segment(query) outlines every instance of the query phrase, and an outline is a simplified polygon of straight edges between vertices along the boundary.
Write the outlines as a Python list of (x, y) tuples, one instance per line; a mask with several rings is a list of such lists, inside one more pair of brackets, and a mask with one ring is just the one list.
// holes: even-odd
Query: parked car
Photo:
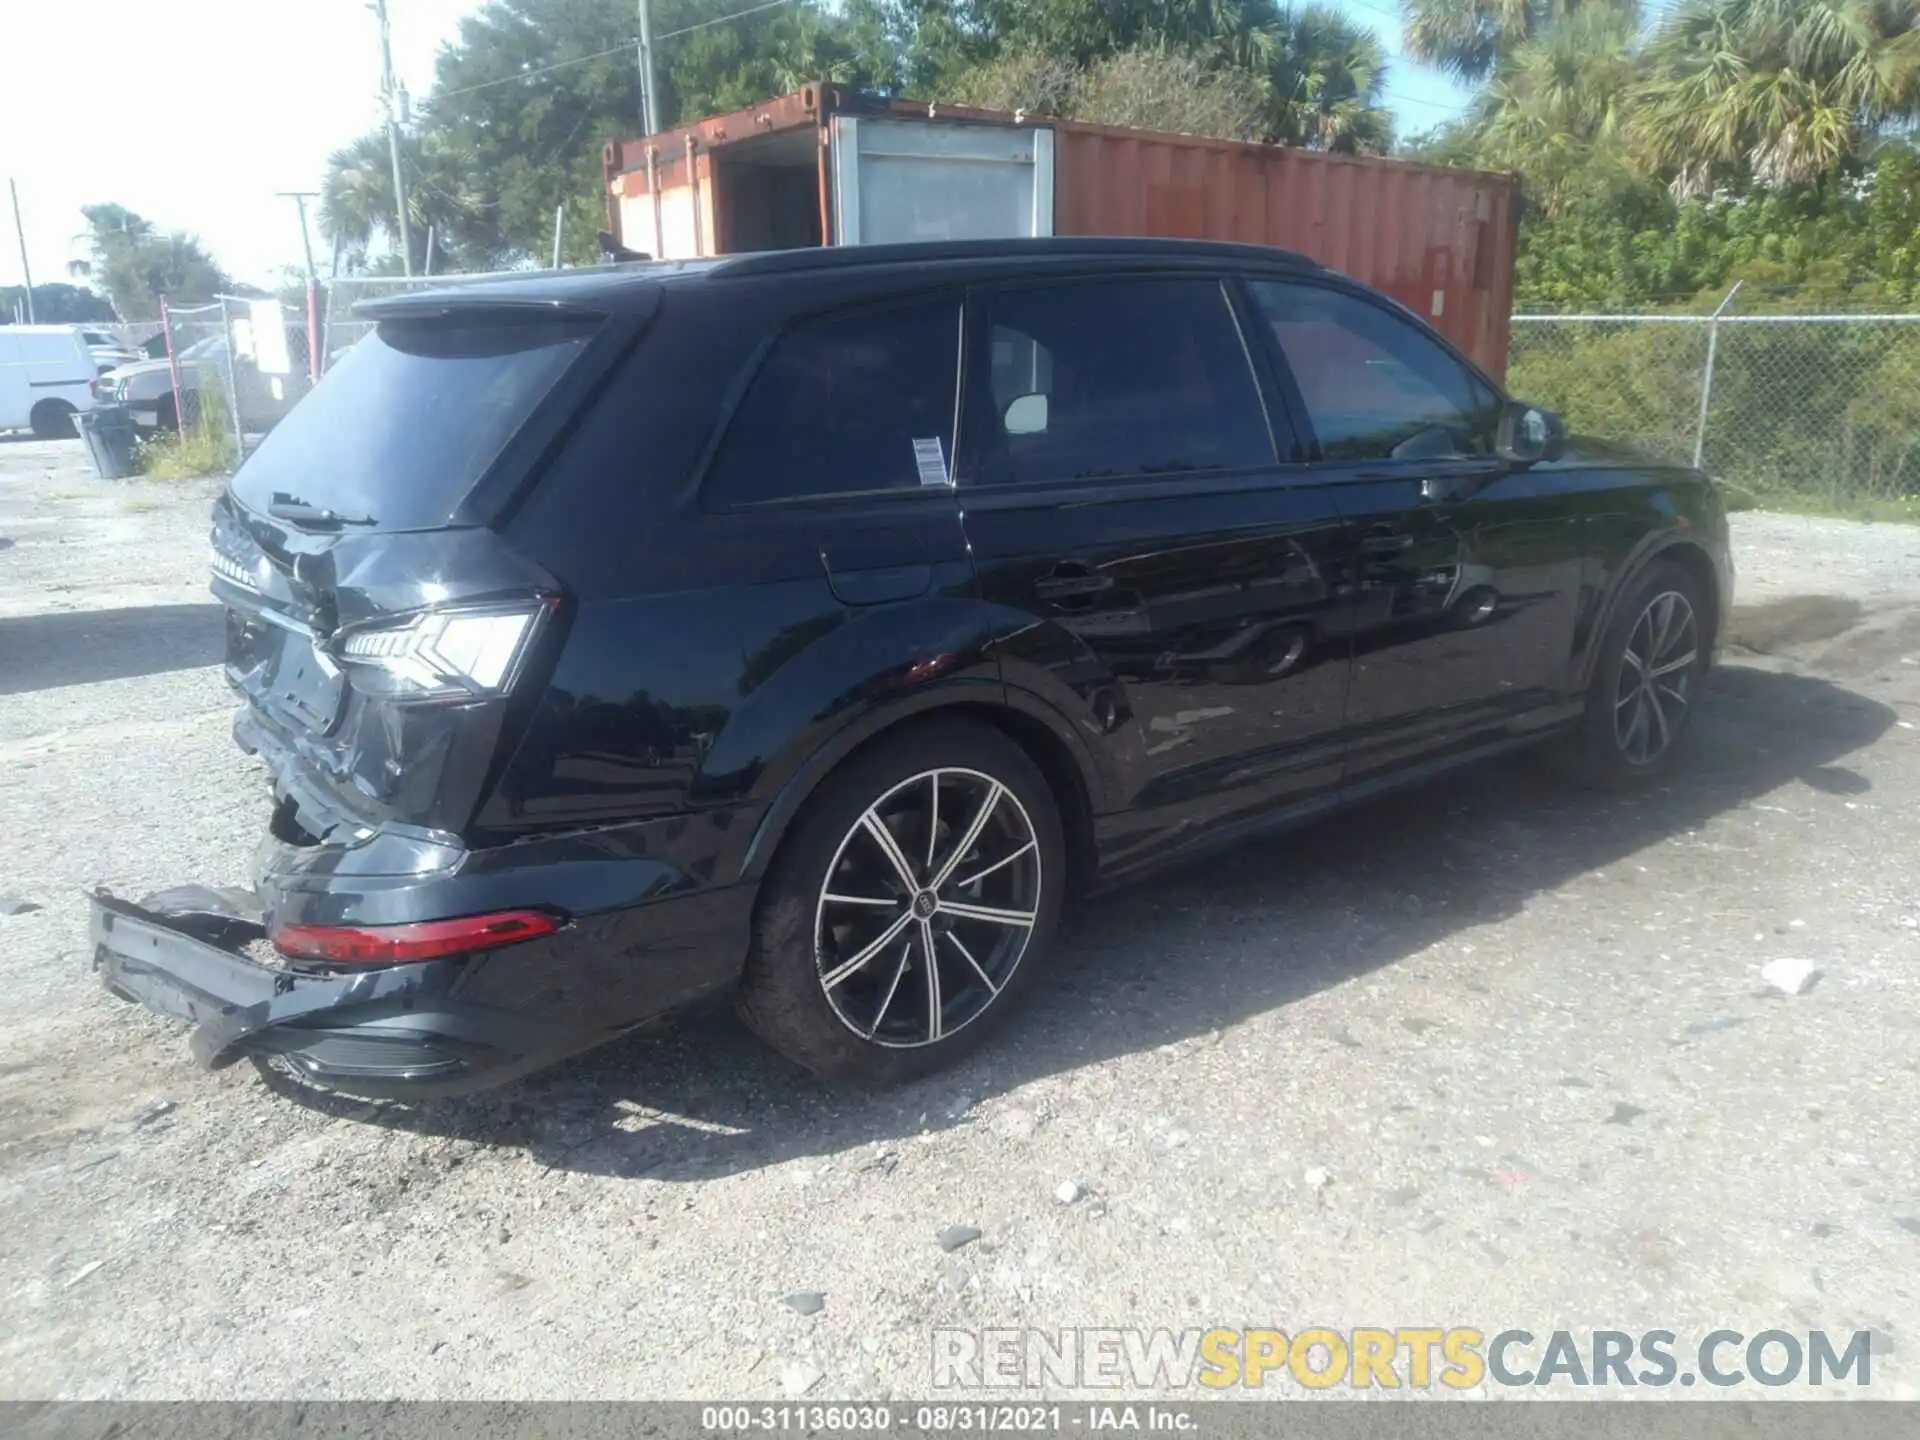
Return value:
[(378, 301), (375, 327), (244, 464), (214, 510), (212, 589), (229, 608), (226, 674), (243, 699), (234, 734), (266, 767), (276, 803), (252, 889), (93, 897), (95, 962), (113, 993), (197, 1022), (192, 1049), (209, 1066), (246, 1056), (299, 1082), (372, 1097), (457, 1092), (521, 1075), (706, 994), (731, 991), (752, 1028), (819, 1075), (889, 1081), (943, 1066), (982, 1040), (1047, 969), (1064, 898), (1499, 753), (1545, 744), (1594, 782), (1642, 782), (1672, 766), (1731, 596), (1725, 512), (1704, 475), (1580, 450), (1547, 413), (1510, 399), (1422, 323), (1372, 291), (1282, 251), (1181, 241), (1055, 240), (824, 249), (500, 283)]
[[(173, 385), (173, 366), (166, 358), (134, 361), (107, 372), (99, 381), (102, 401), (130, 406), (137, 427), (145, 436), (179, 429)], [(249, 431), (265, 431), (276, 425), (311, 386), (303, 372), (285, 376), (264, 374), (244, 356), (237, 363), (233, 375), (242, 425)], [(178, 355), (180, 402), (191, 416), (196, 415), (202, 394), (211, 394), (222, 409), (232, 408), (227, 391), (228, 340), (218, 334), (186, 346)]]
[(144, 357), (140, 350), (121, 341), (106, 331), (83, 329), (80, 333), (99, 372), (103, 374), (117, 367), (138, 362)]
[(72, 326), (0, 326), (0, 430), (29, 430), (43, 439), (74, 435), (74, 415), (94, 407), (97, 372), (79, 332)]

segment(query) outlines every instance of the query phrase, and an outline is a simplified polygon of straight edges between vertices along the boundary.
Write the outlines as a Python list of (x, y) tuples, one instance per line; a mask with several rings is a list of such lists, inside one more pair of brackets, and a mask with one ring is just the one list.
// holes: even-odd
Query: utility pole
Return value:
[(279, 198), (292, 198), (297, 207), (304, 253), (306, 274), (309, 281), (317, 280), (317, 270), (311, 245), (306, 200), (310, 198), (318, 198), (318, 192), (276, 192)]
[(650, 0), (638, 0), (639, 34), (639, 56), (640, 80), (642, 89), (643, 125), (646, 135), (653, 135), (660, 131), (658, 112), (650, 10)]
[(381, 51), (382, 93), (387, 115), (387, 130), (395, 196), (397, 230), (405, 274), (410, 278), (413, 273), (410, 230), (407, 212), (406, 191), (402, 168), (400, 133), (401, 125), (400, 94), (393, 72), (386, 0), (373, 0), (373, 7), (378, 19)]
[(27, 246), (24, 235), (16, 182), (10, 177), (9, 182), (13, 214), (19, 246), (22, 270), (25, 283), (25, 299), (27, 324), (35, 324), (33, 289)]

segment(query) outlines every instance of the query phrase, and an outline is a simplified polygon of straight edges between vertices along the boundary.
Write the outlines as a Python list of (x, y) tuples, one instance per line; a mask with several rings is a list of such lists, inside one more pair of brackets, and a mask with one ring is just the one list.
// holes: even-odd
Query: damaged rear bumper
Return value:
[(354, 972), (302, 972), (261, 963), (244, 953), (248, 943), (265, 937), (257, 902), (247, 893), (188, 886), (133, 903), (100, 889), (90, 896), (93, 965), (110, 993), (194, 1025), (190, 1046), (197, 1063), (214, 1070), (244, 1056), (277, 1057), (299, 1078), (332, 1091), (379, 1099), (456, 1094), (501, 1083), (596, 1043), (602, 1036), (480, 1003), (469, 994), (471, 961), (461, 958), (400, 964)]

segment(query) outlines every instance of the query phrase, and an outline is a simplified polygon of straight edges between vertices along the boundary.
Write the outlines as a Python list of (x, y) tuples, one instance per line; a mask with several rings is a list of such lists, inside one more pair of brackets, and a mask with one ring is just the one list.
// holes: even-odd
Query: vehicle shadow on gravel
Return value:
[(221, 663), (224, 643), (223, 606), (210, 602), (54, 612), (0, 618), (0, 696), (207, 666)]
[[(504, 1090), (460, 1100), (382, 1105), (302, 1093), (299, 1102), (381, 1126), (522, 1148), (549, 1167), (622, 1177), (694, 1182), (810, 1155), (833, 1155), (963, 1123), (970, 1105), (1041, 1077), (1203, 1036), (1395, 962), (1462, 931), (1512, 917), (1536, 895), (1700, 825), (1795, 780), (1829, 793), (1860, 794), (1869, 782), (1839, 762), (1879, 738), (1896, 719), (1892, 709), (1818, 678), (1736, 665), (1711, 676), (1684, 764), (1671, 784), (1624, 796), (1573, 789), (1527, 757), (1460, 775), (1092, 901), (1066, 931), (1050, 973), (984, 1048), (949, 1072), (892, 1091), (868, 1092), (825, 1086), (778, 1059), (718, 1009), (619, 1042)], [(871, 1151), (859, 1163), (887, 1165)]]

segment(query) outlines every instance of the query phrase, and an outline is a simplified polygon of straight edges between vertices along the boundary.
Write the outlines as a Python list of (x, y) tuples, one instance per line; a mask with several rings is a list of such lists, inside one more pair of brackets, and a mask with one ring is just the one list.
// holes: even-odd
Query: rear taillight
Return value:
[(328, 926), (275, 923), (269, 934), (274, 947), (290, 958), (328, 963), (377, 965), (423, 961), (490, 950), (551, 934), (563, 927), (560, 918), (539, 910), (511, 910), (455, 919), (382, 926)]
[(335, 658), (350, 670), (356, 688), (366, 693), (408, 700), (485, 697), (509, 691), (554, 601), (548, 596), (523, 602), (440, 608), (419, 613), (398, 624), (351, 629), (338, 636), (332, 648)]
[(101, 390), (99, 378), (97, 376), (90, 380), (90, 394), (95, 401), (99, 401), (101, 394)]

